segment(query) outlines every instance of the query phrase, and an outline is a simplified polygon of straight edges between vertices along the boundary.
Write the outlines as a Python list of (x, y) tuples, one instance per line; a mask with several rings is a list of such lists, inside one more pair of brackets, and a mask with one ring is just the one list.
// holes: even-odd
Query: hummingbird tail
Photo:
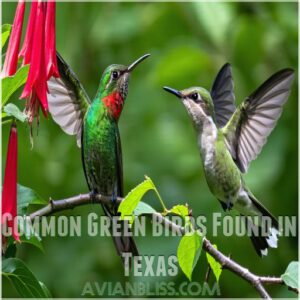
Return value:
[[(123, 254), (130, 253), (131, 255), (129, 258), (129, 268), (131, 268), (132, 262), (134, 256), (139, 256), (139, 253), (136, 245), (132, 236), (124, 235), (120, 235), (116, 236), (114, 235), (113, 224), (110, 228), (111, 235), (113, 239), (115, 247), (119, 256), (121, 257), (124, 266), (126, 261), (126, 260)], [(125, 233), (125, 232), (129, 234), (131, 233), (129, 225), (129, 222), (125, 220), (119, 220), (116, 222), (121, 222), (121, 228), (117, 233), (122, 232), (120, 233)], [(105, 215), (112, 219), (113, 216), (117, 216), (117, 212), (113, 212), (109, 206), (105, 205), (102, 204), (102, 205)]]
[(131, 255), (129, 258), (129, 268), (131, 268), (133, 257), (139, 255), (139, 253), (134, 240), (132, 237), (124, 236), (120, 236), (116, 237), (113, 237), (113, 240), (118, 254), (121, 258), (124, 265), (125, 265), (126, 261), (124, 256), (122, 255), (128, 253), (132, 254)]
[(255, 199), (253, 195), (248, 195), (253, 204), (260, 214), (261, 220), (259, 225), (250, 220), (252, 218), (246, 218), (246, 228), (250, 228), (251, 232), (250, 238), (253, 245), (257, 253), (260, 257), (268, 255), (268, 249), (269, 247), (273, 248), (277, 248), (278, 237), (279, 233), (279, 227), (278, 222), (274, 216), (256, 199)]

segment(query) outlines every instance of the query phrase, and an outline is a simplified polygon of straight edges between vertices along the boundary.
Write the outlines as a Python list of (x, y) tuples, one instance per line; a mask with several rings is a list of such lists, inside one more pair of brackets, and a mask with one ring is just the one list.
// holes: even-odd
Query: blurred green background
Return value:
[[(123, 149), (125, 188), (127, 192), (141, 181), (145, 173), (152, 178), (169, 207), (175, 204), (188, 202), (195, 216), (202, 214), (207, 215), (209, 222), (208, 238), (218, 245), (220, 250), (257, 274), (277, 276), (282, 274), (291, 260), (297, 260), (298, 254), (297, 238), (280, 237), (279, 248), (270, 250), (268, 256), (262, 259), (257, 256), (248, 238), (211, 236), (211, 212), (222, 210), (217, 200), (210, 194), (204, 176), (199, 156), (194, 130), (185, 110), (180, 102), (162, 90), (164, 84), (180, 89), (199, 85), (209, 89), (217, 72), (225, 62), (232, 63), (237, 102), (239, 103), (265, 80), (281, 68), (292, 67), (297, 71), (298, 59), (298, 3), (57, 3), (57, 49), (77, 74), (91, 98), (95, 93), (103, 70), (112, 63), (128, 64), (144, 53), (152, 53), (151, 57), (136, 70), (132, 76), (127, 101), (119, 123)], [(44, 239), (45, 254), (28, 245), (18, 246), (18, 257), (22, 258), (38, 278), (45, 283), (54, 297), (80, 297), (85, 282), (125, 281), (120, 260), (117, 256), (109, 237), (92, 238), (85, 235), (79, 238), (70, 237), (58, 238), (48, 237)], [(30, 187), (46, 198), (58, 199), (86, 192), (87, 188), (82, 169), (80, 151), (74, 138), (65, 134), (52, 120), (41, 117), (41, 124), (32, 151), (29, 139), (29, 128), (19, 125), (19, 182), (23, 185)], [(291, 96), (275, 129), (257, 160), (253, 162), (245, 179), (252, 191), (275, 215), (298, 215), (298, 181), (298, 102), (296, 77)], [(252, 287), (228, 271), (224, 271), (220, 279), (221, 297), (257, 297), (256, 291)], [(175, 254), (179, 238), (156, 238), (148, 236), (136, 239), (141, 254)], [(202, 283), (207, 269), (206, 259), (203, 253), (193, 274), (193, 280)], [(16, 3), (3, 3), (2, 23), (12, 23)], [(85, 220), (89, 212), (103, 213), (101, 208), (91, 205), (74, 209), (66, 214), (83, 215)], [(284, 287), (271, 285), (268, 289), (273, 297), (289, 297), (295, 296)], [(2, 159), (5, 163), (9, 127), (3, 128)], [(5, 279), (2, 292), (4, 297), (18, 296), (15, 291)], [(187, 280), (180, 271), (177, 277), (158, 278), (160, 282), (176, 281), (176, 285)], [(146, 281), (153, 285), (158, 279), (153, 277), (139, 278), (131, 277), (131, 281)], [(148, 196), (149, 203), (159, 209), (158, 203), (152, 195)], [(15, 102), (22, 108), (24, 104), (15, 93)], [(209, 280), (213, 284), (213, 275)]]

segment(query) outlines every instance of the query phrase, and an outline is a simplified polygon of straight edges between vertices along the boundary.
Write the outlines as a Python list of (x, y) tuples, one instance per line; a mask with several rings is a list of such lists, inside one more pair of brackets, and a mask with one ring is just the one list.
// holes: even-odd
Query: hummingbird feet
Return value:
[(112, 195), (112, 199), (111, 201), (112, 205), (112, 209), (115, 213), (116, 214), (117, 214), (118, 208), (118, 203), (117, 201), (118, 197), (116, 193), (113, 193)]
[(118, 198), (116, 194), (114, 192), (112, 195), (112, 205), (114, 208), (117, 207), (117, 198)]
[(91, 190), (89, 194), (90, 194), (91, 203), (93, 203), (93, 204), (97, 202), (97, 198), (98, 192), (97, 194), (95, 190)]

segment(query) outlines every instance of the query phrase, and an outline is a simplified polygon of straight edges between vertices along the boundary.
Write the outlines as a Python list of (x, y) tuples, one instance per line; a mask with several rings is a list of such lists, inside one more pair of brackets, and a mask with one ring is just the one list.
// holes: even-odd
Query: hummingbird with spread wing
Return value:
[[(137, 65), (146, 59), (150, 54), (144, 55), (128, 66), (115, 64), (108, 67), (103, 73), (97, 93), (92, 102), (89, 98), (79, 80), (75, 74), (59, 54), (57, 56), (60, 78), (56, 78), (52, 77), (48, 82), (48, 94), (49, 110), (55, 122), (69, 135), (76, 135), (78, 145), (81, 149), (83, 167), (86, 180), (93, 198), (97, 193), (111, 197), (111, 205), (102, 204), (104, 212), (109, 218), (118, 215), (117, 211), (116, 198), (124, 196), (123, 185), (123, 176), (121, 144), (118, 123), (128, 92), (128, 83), (131, 73)], [(122, 253), (130, 253), (134, 256), (138, 255), (138, 250), (132, 237), (128, 236), (113, 236), (114, 243), (118, 254), (122, 257)]]
[[(284, 69), (274, 74), (248, 97), (236, 108), (231, 66), (227, 63), (220, 70), (213, 84), (210, 92), (200, 87), (193, 87), (179, 91), (169, 87), (163, 87), (166, 91), (172, 93), (182, 101), (192, 121), (197, 134), (198, 145), (207, 183), (211, 192), (220, 202), (224, 210), (236, 209), (241, 215), (246, 216), (245, 220), (250, 226), (251, 233), (250, 237), (258, 256), (267, 255), (269, 247), (276, 248), (278, 239), (279, 229), (277, 220), (254, 196), (244, 182), (243, 173), (247, 172), (250, 162), (256, 158), (281, 115), (283, 106), (286, 102), (290, 94), (294, 73), (293, 69)], [(268, 218), (271, 222), (263, 222), (263, 218)]]

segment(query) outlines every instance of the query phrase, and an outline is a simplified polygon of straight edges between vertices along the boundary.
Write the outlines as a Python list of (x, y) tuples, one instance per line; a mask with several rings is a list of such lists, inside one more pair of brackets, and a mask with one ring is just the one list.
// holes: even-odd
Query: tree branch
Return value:
[[(229, 270), (252, 285), (263, 299), (272, 299), (264, 287), (264, 284), (279, 284), (284, 285), (283, 280), (279, 277), (273, 277), (259, 276), (252, 273), (247, 269), (242, 266), (216, 249), (208, 239), (203, 238), (203, 249), (211, 255), (217, 261), (221, 264), (223, 268)], [(50, 203), (46, 206), (30, 214), (29, 216), (32, 221), (38, 217), (51, 215), (56, 212), (72, 209), (75, 207), (95, 203), (100, 203), (109, 204), (112, 198), (100, 194), (93, 197), (87, 193), (60, 200), (54, 200), (50, 199)], [(182, 227), (170, 221), (159, 213), (153, 213), (151, 217), (155, 218), (171, 231), (185, 233), (185, 229)], [(120, 203), (124, 199), (120, 198), (117, 198), (117, 203)], [(289, 288), (291, 290), (298, 294), (298, 290)]]

